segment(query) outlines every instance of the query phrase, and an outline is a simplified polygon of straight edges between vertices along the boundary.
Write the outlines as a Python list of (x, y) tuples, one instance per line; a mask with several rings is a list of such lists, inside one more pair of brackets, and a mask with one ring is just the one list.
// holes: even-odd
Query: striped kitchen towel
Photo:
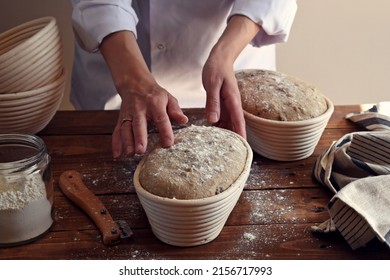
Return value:
[(388, 102), (381, 102), (374, 106), (369, 110), (364, 112), (354, 113), (347, 114), (346, 118), (352, 121), (369, 130), (379, 130), (383, 129), (384, 130), (389, 129), (390, 125), (390, 101)]
[(314, 175), (318, 181), (326, 186), (335, 193), (328, 205), (330, 219), (319, 225), (311, 228), (316, 232), (330, 232), (338, 230), (353, 249), (357, 249), (376, 237), (390, 247), (390, 116), (384, 103), (381, 103), (368, 111), (348, 114), (346, 117), (350, 120), (357, 123), (370, 131), (364, 131), (347, 134), (337, 141), (317, 159), (314, 170)]

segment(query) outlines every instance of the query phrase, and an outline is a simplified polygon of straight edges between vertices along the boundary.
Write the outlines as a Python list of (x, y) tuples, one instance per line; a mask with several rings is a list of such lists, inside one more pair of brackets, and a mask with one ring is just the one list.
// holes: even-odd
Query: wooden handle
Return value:
[(101, 232), (103, 237), (103, 243), (107, 245), (111, 245), (118, 242), (120, 239), (120, 229), (116, 222), (112, 218), (108, 211), (98, 197), (93, 194), (83, 182), (82, 179), (81, 174), (73, 170), (62, 172), (59, 181), (59, 185), (64, 194), (88, 214), (88, 215), (95, 223)]

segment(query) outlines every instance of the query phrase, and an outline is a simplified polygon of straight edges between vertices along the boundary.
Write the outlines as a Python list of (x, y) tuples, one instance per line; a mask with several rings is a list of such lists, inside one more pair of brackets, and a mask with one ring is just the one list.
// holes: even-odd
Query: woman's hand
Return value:
[(112, 147), (113, 155), (116, 159), (121, 156), (131, 156), (144, 153), (147, 147), (147, 127), (148, 121), (153, 122), (159, 133), (162, 146), (167, 147), (171, 146), (174, 142), (174, 138), (171, 124), (171, 120), (179, 124), (185, 124), (188, 120), (180, 108), (176, 99), (168, 92), (163, 88), (159, 86), (150, 73), (139, 49), (133, 33), (126, 31), (120, 31), (112, 34), (106, 37), (100, 46), (100, 49), (109, 67), (117, 90), (122, 100), (119, 117), (112, 136)]
[(147, 147), (147, 125), (148, 121), (153, 122), (159, 133), (161, 143), (163, 147), (170, 147), (174, 142), (174, 138), (171, 124), (171, 120), (180, 124), (185, 124), (188, 120), (181, 110), (176, 99), (164, 89), (156, 84), (144, 90), (133, 92), (129, 91), (121, 93), (122, 101), (118, 120), (113, 133), (112, 140), (112, 144), (113, 156), (116, 158), (122, 155), (129, 156), (136, 154), (141, 154), (145, 152)]
[(206, 116), (209, 123), (217, 124), (217, 126), (231, 130), (246, 138), (245, 122), (242, 109), (240, 93), (237, 84), (233, 68), (233, 63), (228, 61), (224, 58), (214, 55), (209, 57), (203, 69), (202, 78), (204, 87), (207, 93), (206, 110)]
[(225, 30), (212, 50), (207, 60), (203, 69), (202, 76), (203, 85), (206, 91), (207, 96), (206, 105), (206, 115), (208, 122), (217, 124), (217, 125), (231, 130), (246, 138), (245, 122), (241, 102), (241, 98), (234, 72), (233, 65), (237, 57), (245, 47), (254, 37), (259, 32), (261, 27), (247, 17), (239, 15), (235, 15), (229, 21)]
[(136, 154), (141, 154), (145, 152), (147, 147), (147, 125), (148, 121), (152, 121), (156, 127), (159, 133), (161, 143), (163, 147), (170, 147), (174, 142), (174, 138), (171, 124), (171, 120), (180, 124), (185, 124), (188, 120), (181, 110), (176, 99), (165, 90), (156, 84), (147, 88), (143, 91), (129, 91), (121, 93), (122, 101), (118, 120), (113, 133), (112, 140), (112, 144), (113, 156), (116, 158), (122, 155), (129, 156)]

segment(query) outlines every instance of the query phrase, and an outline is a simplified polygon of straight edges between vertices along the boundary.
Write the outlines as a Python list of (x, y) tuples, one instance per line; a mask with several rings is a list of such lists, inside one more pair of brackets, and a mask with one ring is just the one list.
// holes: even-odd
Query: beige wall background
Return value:
[(278, 70), (306, 79), (317, 86), (337, 104), (351, 104), (374, 103), (390, 99), (389, 83), (390, 79), (390, 23), (389, 19), (390, 7), (390, 1), (334, 0), (298, 0), (298, 10), (288, 42), (277, 46), (277, 60)]
[[(390, 10), (390, 1), (375, 1), (375, 5), (369, 1), (355, 0), (298, 0), (298, 10), (288, 43), (277, 45), (277, 64), (278, 70), (305, 80), (315, 85), (337, 104), (351, 104), (374, 103), (385, 100), (390, 100), (388, 88), (390, 77), (390, 22), (388, 18)], [(0, 12), (0, 32), (24, 22), (38, 17), (50, 15), (56, 17), (61, 31), (64, 47), (65, 67), (70, 74), (73, 57), (73, 37), (70, 19), (71, 11), (70, 0), (2, 0)], [(73, 108), (68, 99), (68, 95), (70, 88), (70, 75), (68, 76), (68, 83), (66, 89), (66, 95), (61, 106), (60, 110), (72, 110)]]

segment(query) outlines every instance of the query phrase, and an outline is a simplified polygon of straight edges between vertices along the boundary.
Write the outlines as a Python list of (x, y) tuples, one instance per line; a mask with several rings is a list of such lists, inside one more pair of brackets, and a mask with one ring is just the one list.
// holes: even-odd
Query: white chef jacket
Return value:
[[(255, 68), (275, 69), (275, 48), (273, 44), (286, 41), (297, 9), (296, 0), (138, 0), (72, 0), (73, 8), (72, 18), (76, 37), (74, 62), (72, 74), (72, 82), (71, 101), (76, 109), (118, 109), (120, 105), (120, 99), (116, 91), (108, 68), (98, 48), (104, 37), (116, 31), (127, 30), (135, 34), (142, 53), (156, 81), (178, 99), (180, 107), (205, 107), (206, 95), (202, 85), (201, 74), (203, 66), (212, 48), (222, 33), (229, 18), (234, 15), (244, 15), (260, 25), (262, 29), (242, 52), (234, 64), (235, 70)], [(124, 64), (132, 61), (123, 61)]]

